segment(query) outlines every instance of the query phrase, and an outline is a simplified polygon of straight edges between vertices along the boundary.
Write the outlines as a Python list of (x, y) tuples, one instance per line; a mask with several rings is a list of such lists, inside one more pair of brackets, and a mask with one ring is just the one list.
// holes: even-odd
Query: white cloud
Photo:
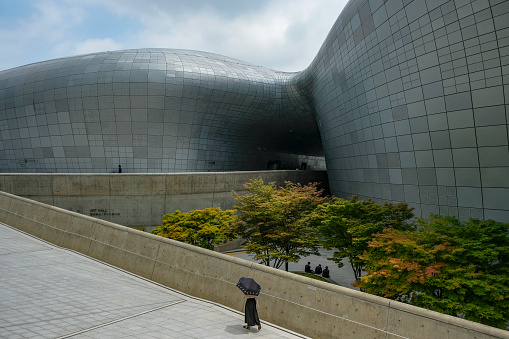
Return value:
[(136, 3), (131, 9), (122, 1), (124, 15), (131, 15), (136, 9), (143, 27), (131, 41), (143, 47), (160, 47), (201, 50), (220, 54), (250, 62), (259, 65), (285, 71), (296, 71), (307, 67), (319, 49), (346, 1), (339, 5), (337, 0), (319, 0), (312, 2), (305, 0), (281, 0), (268, 2), (262, 6), (258, 4), (256, 9), (243, 8), (226, 14), (222, 7), (199, 6), (191, 13), (183, 9), (173, 12), (171, 8), (152, 6), (143, 11)]
[(45, 0), (30, 2), (26, 9), (26, 16), (20, 17), (13, 21), (11, 26), (2, 25), (0, 20), (0, 45), (3, 51), (10, 51), (0, 55), (0, 69), (3, 69), (62, 56), (56, 47), (68, 38), (67, 35), (68, 29), (73, 26), (78, 25), (82, 22), (85, 16), (84, 10), (78, 7), (58, 5), (55, 1)]
[[(78, 2), (69, 0), (34, 0), (27, 11), (27, 16), (21, 19), (17, 25), (10, 27), (2, 26), (0, 17), (0, 47), (11, 52), (0, 56), (0, 69), (48, 59), (86, 53), (117, 49), (154, 47), (199, 50), (220, 54), (262, 66), (285, 71), (297, 71), (307, 67), (316, 54), (347, 0), (263, 0), (253, 1), (219, 0), (212, 1), (196, 0), (177, 1), (165, 0), (140, 1), (136, 0), (82, 0)], [(91, 18), (99, 14), (104, 18), (110, 16), (113, 21), (122, 23), (124, 27), (105, 26), (103, 36)], [(107, 18), (100, 25), (108, 25)]]
[(74, 48), (74, 54), (80, 55), (81, 54), (93, 53), (97, 52), (118, 50), (123, 48), (122, 44), (115, 41), (110, 38), (104, 38), (102, 39), (88, 39), (84, 41), (77, 44)]

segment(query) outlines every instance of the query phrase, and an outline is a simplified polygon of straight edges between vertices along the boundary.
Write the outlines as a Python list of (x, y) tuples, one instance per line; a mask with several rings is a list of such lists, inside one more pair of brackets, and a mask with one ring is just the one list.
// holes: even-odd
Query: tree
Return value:
[(288, 272), (288, 262), (298, 262), (301, 256), (307, 256), (311, 254), (318, 254), (319, 236), (317, 229), (319, 221), (312, 217), (318, 205), (326, 200), (322, 195), (323, 191), (317, 189), (318, 183), (311, 183), (307, 185), (303, 185), (286, 182), (284, 187), (277, 188), (274, 182), (265, 185), (262, 179), (253, 179), (243, 186), (249, 193), (242, 195), (234, 194), (235, 199), (240, 205), (236, 207), (240, 212), (233, 226), (233, 230), (245, 239), (244, 246), (248, 253), (255, 254), (255, 258), (270, 267), (272, 261), (273, 267), (278, 268), (284, 263)]
[(483, 221), (475, 219), (460, 221), (455, 217), (432, 216), (427, 220), (419, 219), (419, 227), (414, 230), (399, 231), (395, 230), (387, 230), (381, 234), (375, 236), (369, 245), (369, 250), (360, 257), (366, 262), (366, 270), (368, 274), (356, 282), (356, 286), (369, 293), (405, 302), (421, 307), (497, 327), (506, 328), (509, 317), (509, 224), (499, 223), (492, 220)]
[(163, 216), (163, 224), (155, 228), (151, 233), (208, 249), (214, 250), (214, 245), (225, 241), (234, 239), (237, 236), (231, 232), (230, 225), (234, 219), (235, 210), (228, 210), (222, 211), (221, 208), (214, 207), (201, 210), (196, 210), (185, 213), (182, 213), (178, 210), (172, 213)]
[(403, 203), (394, 204), (390, 203), (385, 203), (380, 205), (371, 200), (358, 200), (357, 196), (352, 196), (349, 200), (334, 198), (331, 203), (326, 203), (321, 206), (322, 223), (320, 229), (323, 236), (323, 246), (328, 249), (336, 249), (332, 257), (328, 259), (337, 263), (340, 268), (344, 266), (342, 258), (348, 258), (357, 281), (362, 274), (365, 264), (364, 260), (358, 257), (368, 248), (368, 243), (372, 238), (373, 234), (381, 233), (385, 229), (407, 229), (412, 226), (408, 222), (413, 216), (413, 208), (409, 208), (407, 204)]

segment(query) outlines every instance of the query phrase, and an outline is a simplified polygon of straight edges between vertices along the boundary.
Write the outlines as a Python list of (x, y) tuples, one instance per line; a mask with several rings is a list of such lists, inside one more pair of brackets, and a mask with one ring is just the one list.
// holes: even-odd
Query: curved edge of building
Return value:
[(357, 1), (349, 2), (337, 20), (317, 56), (305, 73), (307, 83), (304, 90), (312, 96), (325, 154), (331, 190), (336, 196), (347, 197), (355, 194), (378, 201), (406, 202), (415, 207), (416, 215), (427, 217), (430, 213), (509, 222), (509, 56), (509, 0), (476, 1), (417, 0)]

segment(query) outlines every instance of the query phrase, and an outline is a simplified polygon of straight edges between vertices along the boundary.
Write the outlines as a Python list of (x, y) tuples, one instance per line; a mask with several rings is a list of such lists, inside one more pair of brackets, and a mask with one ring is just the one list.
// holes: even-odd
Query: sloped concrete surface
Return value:
[(247, 330), (242, 327), (244, 318), (242, 313), (215, 303), (192, 297), (152, 282), (75, 252), (60, 248), (0, 223), (0, 338), (194, 338), (307, 338), (301, 335), (263, 321), (262, 313), (262, 331), (255, 329)]

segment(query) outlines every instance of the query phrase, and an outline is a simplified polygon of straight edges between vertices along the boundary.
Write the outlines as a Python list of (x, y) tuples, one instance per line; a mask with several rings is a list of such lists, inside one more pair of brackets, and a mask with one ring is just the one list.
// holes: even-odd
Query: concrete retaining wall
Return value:
[(0, 191), (0, 221), (60, 246), (72, 249), (183, 292), (219, 303), (238, 310), (243, 310), (244, 295), (234, 286), (240, 277), (253, 277), (262, 287), (259, 312), (262, 319), (315, 338), (431, 338), (509, 338), (509, 332), (374, 296), (353, 290), (303, 277), (147, 233), (9, 194)]
[(266, 183), (275, 182), (279, 185), (283, 185), (285, 180), (305, 184), (312, 182), (321, 182), (328, 191), (327, 171), (294, 171), (271, 171), (199, 173), (151, 174), (0, 174), (0, 190), (71, 211), (128, 226), (140, 226), (149, 228), (162, 224), (162, 215), (178, 210), (183, 212), (211, 207), (232, 208), (235, 204), (232, 192), (244, 193), (243, 184), (254, 178), (262, 178)]

